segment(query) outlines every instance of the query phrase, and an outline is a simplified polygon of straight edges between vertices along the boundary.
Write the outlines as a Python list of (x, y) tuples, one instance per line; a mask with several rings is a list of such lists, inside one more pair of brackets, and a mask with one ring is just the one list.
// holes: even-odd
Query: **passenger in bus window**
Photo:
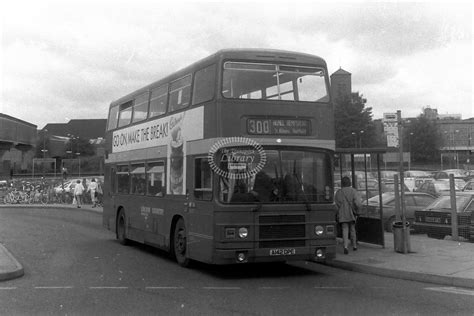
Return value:
[(146, 184), (145, 179), (139, 178), (137, 181), (135, 192), (138, 194), (144, 194), (146, 191)]
[(283, 181), (283, 195), (286, 200), (293, 201), (297, 201), (299, 196), (300, 196), (301, 191), (301, 187), (298, 182), (298, 180), (296, 174), (293, 174), (287, 173), (284, 178)]
[(234, 192), (231, 199), (231, 202), (255, 202), (256, 200), (255, 195), (250, 192), (248, 192), (247, 187), (244, 181), (240, 180), (238, 180), (238, 182), (235, 187)]
[(256, 196), (259, 201), (264, 202), (274, 201), (277, 194), (277, 189), (269, 175), (263, 171), (261, 171), (256, 174), (255, 179), (255, 183), (253, 187), (253, 192), (255, 192)]

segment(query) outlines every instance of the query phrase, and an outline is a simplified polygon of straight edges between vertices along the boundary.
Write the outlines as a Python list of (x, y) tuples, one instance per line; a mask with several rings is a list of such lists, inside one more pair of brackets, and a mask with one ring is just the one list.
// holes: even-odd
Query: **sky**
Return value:
[(473, 93), (473, 19), (473, 5), (469, 2), (417, 2), (395, 1), (388, 2), (286, 1), (161, 1), (129, 0), (34, 1), (13, 0), (0, 2), (1, 33), (0, 72), (0, 87), (1, 95), (0, 112), (34, 124), (40, 129), (49, 123), (66, 123), (72, 119), (106, 118), (109, 104), (118, 98), (224, 48), (264, 48), (288, 50), (318, 55), (326, 60), (330, 74), (341, 68), (352, 74), (352, 90), (363, 95), (372, 111), (374, 119), (382, 118), (383, 113), (393, 113), (400, 109), (403, 117), (416, 117), (427, 107), (437, 109), (439, 114), (461, 114), (463, 119), (474, 117)]

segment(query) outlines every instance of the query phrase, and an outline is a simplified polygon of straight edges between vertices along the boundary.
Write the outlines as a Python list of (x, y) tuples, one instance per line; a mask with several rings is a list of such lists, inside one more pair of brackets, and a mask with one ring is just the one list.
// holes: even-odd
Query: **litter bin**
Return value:
[(401, 253), (405, 253), (404, 248), (404, 244), (406, 240), (406, 253), (410, 252), (410, 243), (409, 234), (410, 228), (410, 224), (407, 220), (406, 225), (405, 233), (404, 234), (403, 226), (403, 222), (399, 221), (393, 223), (392, 227), (394, 242), (394, 250), (397, 252)]

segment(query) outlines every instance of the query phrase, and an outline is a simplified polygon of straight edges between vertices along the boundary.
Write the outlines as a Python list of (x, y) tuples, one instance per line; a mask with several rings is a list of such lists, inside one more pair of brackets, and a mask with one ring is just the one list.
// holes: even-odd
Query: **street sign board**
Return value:
[(397, 113), (384, 113), (383, 116), (383, 120), (384, 132), (386, 133), (387, 139), (387, 147), (399, 147), (398, 121)]

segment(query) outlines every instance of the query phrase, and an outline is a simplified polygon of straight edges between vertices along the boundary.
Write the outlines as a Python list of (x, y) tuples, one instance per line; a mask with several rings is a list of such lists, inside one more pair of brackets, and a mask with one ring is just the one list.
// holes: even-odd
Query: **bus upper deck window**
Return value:
[(127, 125), (130, 124), (132, 116), (132, 109), (133, 101), (130, 101), (120, 105), (118, 121), (118, 127), (122, 127)]
[(197, 104), (208, 101), (213, 99), (215, 92), (215, 75), (216, 65), (214, 64), (210, 66), (200, 70), (195, 73), (193, 92), (193, 98), (192, 105)]
[(149, 113), (150, 111), (149, 117), (153, 117), (166, 113), (166, 108), (168, 101), (168, 85), (164, 85), (157, 88), (152, 89), (151, 93), (150, 102), (150, 108)]
[(115, 129), (117, 126), (119, 111), (119, 106), (113, 106), (115, 107), (111, 107), (110, 110), (109, 114), (108, 121), (107, 129), (110, 130)]
[(184, 108), (188, 106), (190, 101), (191, 85), (191, 75), (182, 78), (175, 81), (171, 82), (170, 86), (169, 99), (169, 107), (171, 112)]
[(316, 102), (314, 101), (325, 102), (329, 101), (327, 90), (325, 72), (323, 69), (317, 67), (273, 64), (233, 62), (228, 62), (224, 64), (222, 95), (227, 98), (255, 99), (297, 101)]
[(137, 122), (143, 120), (147, 118), (148, 111), (148, 107), (149, 93), (147, 92), (136, 97), (133, 108), (133, 122)]

